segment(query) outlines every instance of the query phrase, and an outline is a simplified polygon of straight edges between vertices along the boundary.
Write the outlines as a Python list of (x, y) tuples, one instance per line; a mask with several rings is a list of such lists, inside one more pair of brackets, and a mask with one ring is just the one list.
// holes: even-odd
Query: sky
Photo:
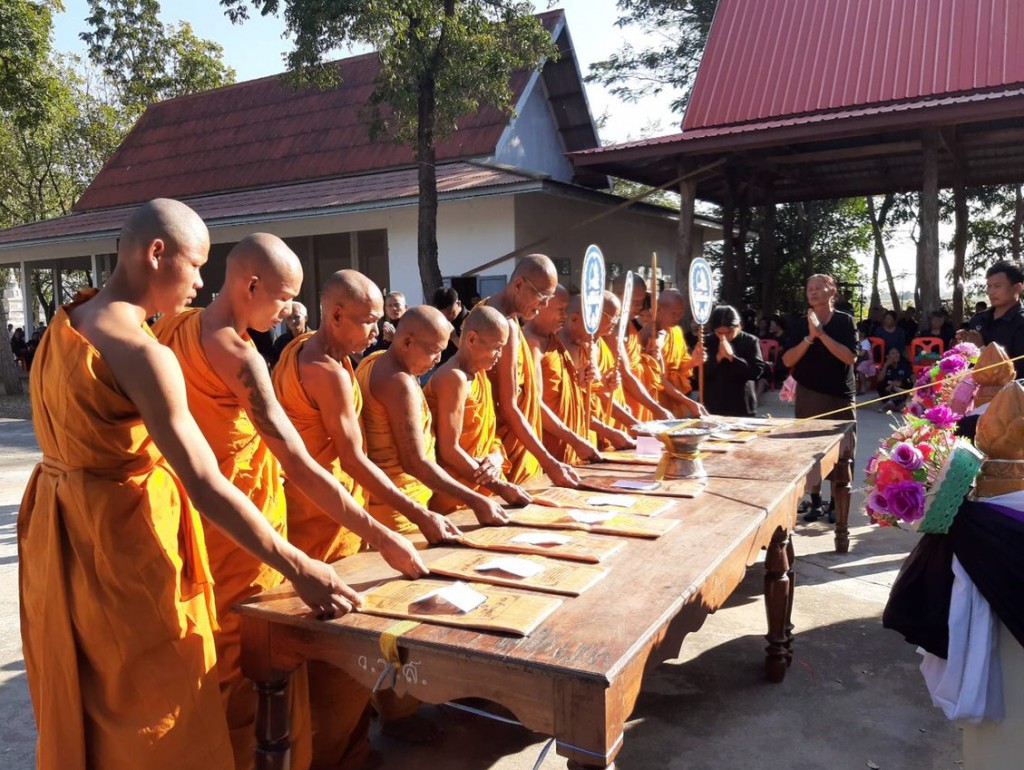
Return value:
[[(171, 24), (188, 21), (198, 36), (212, 40), (223, 46), (225, 62), (236, 71), (237, 81), (244, 81), (279, 73), (285, 70), (284, 57), (291, 48), (282, 18), (255, 15), (242, 25), (233, 25), (223, 13), (218, 0), (176, 0), (162, 3), (162, 19)], [(585, 84), (588, 101), (595, 120), (605, 115), (605, 123), (599, 134), (604, 144), (678, 132), (681, 116), (670, 110), (674, 94), (666, 92), (627, 104), (597, 84)], [(620, 48), (624, 41), (640, 45), (643, 36), (635, 29), (616, 27), (618, 16), (615, 0), (562, 0), (553, 5), (564, 10), (581, 72), (585, 77), (591, 63), (602, 59)], [(65, 12), (55, 17), (55, 47), (60, 51), (85, 56), (85, 45), (77, 36), (87, 29), (88, 3), (84, 0), (64, 0)], [(908, 235), (896, 236), (888, 251), (899, 291), (912, 292), (914, 287), (914, 246)], [(945, 260), (940, 265), (943, 277), (951, 266), (951, 257), (943, 249)], [(870, 275), (869, 255), (859, 255), (865, 274)], [(534, 7), (539, 11), (548, 10), (548, 0), (535, 0)], [(338, 51), (339, 57), (364, 50)]]

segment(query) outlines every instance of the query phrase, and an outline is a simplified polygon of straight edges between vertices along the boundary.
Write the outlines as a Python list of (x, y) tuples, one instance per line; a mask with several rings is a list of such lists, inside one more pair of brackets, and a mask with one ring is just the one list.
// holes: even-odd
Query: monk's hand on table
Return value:
[(321, 618), (330, 618), (342, 616), (361, 606), (361, 599), (357, 592), (342, 581), (333, 568), (323, 562), (305, 558), (296, 569), (296, 574), (292, 576), (292, 584), (299, 597)]
[(473, 477), (473, 481), (477, 484), (486, 484), (501, 478), (501, 467), (495, 463), (494, 459), (490, 455), (480, 459), (480, 463), (474, 472)]
[(618, 430), (613, 430), (609, 432), (609, 439), (614, 449), (622, 450), (633, 449), (637, 446), (635, 440), (626, 433)]
[(463, 536), (461, 530), (444, 515), (425, 509), (422, 514), (422, 519), (416, 523), (420, 530), (429, 543), (434, 544), (457, 540)]
[(527, 505), (533, 502), (532, 496), (521, 487), (510, 483), (502, 479), (491, 487), (509, 506), (520, 506)]
[(581, 480), (577, 472), (571, 466), (558, 462), (546, 471), (552, 483), (558, 486), (573, 488), (579, 488), (581, 484)]
[(588, 441), (581, 438), (574, 442), (573, 448), (581, 460), (588, 462), (598, 462), (602, 459), (599, 449)]
[(385, 538), (377, 547), (383, 557), (388, 564), (408, 577), (413, 579), (427, 575), (429, 572), (411, 542), (401, 535), (388, 530)]
[(507, 513), (502, 508), (494, 499), (477, 494), (476, 498), (471, 501), (469, 506), (474, 513), (479, 523), (483, 525), (500, 525), (507, 524), (509, 520)]

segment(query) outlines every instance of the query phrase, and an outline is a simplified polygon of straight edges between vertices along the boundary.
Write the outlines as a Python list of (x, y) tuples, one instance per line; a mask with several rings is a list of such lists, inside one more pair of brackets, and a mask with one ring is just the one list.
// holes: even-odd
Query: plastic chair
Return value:
[(881, 338), (870, 336), (867, 339), (870, 344), (870, 350), (872, 358), (877, 368), (881, 369), (883, 367), (885, 356), (885, 343)]
[(776, 375), (776, 366), (780, 353), (780, 345), (778, 341), (767, 339), (759, 339), (759, 342), (762, 358), (768, 366), (770, 374), (770, 381), (771, 389), (777, 388)]
[[(910, 351), (912, 369), (915, 376), (921, 371), (930, 368), (942, 356), (945, 351), (943, 339), (936, 337), (929, 337), (916, 337), (911, 340)], [(928, 356), (929, 359), (918, 361), (923, 356)]]

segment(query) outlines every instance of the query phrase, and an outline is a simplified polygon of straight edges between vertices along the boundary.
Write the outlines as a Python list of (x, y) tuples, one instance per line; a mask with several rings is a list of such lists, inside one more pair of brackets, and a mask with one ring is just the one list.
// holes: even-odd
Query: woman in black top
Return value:
[(753, 416), (756, 399), (747, 396), (753, 389), (747, 384), (757, 381), (765, 371), (765, 364), (761, 356), (759, 342), (756, 337), (741, 330), (741, 319), (737, 311), (731, 306), (717, 306), (711, 313), (709, 324), (714, 334), (706, 341), (707, 358), (704, 375), (704, 403), (711, 415), (736, 416)]

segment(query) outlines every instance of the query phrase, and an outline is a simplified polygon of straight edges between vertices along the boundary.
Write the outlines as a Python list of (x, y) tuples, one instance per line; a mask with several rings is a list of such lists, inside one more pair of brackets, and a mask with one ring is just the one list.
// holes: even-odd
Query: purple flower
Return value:
[(900, 520), (906, 522), (914, 522), (924, 517), (925, 496), (923, 486), (917, 481), (900, 481), (889, 485), (884, 492), (887, 508), (886, 510)]
[(891, 453), (892, 459), (899, 465), (908, 470), (913, 471), (922, 467), (924, 462), (922, 453), (913, 445), (907, 442), (900, 442), (896, 444)]
[(915, 385), (920, 386), (925, 385), (931, 382), (931, 377), (930, 370), (924, 369), (919, 372), (917, 376), (915, 381)]
[(907, 409), (908, 414), (914, 417), (922, 417), (925, 412), (923, 405), (918, 401), (912, 401), (909, 405)]
[(956, 423), (960, 416), (951, 411), (945, 404), (940, 404), (925, 411), (923, 417), (941, 429), (947, 429), (953, 427)]
[(943, 358), (939, 363), (939, 367), (942, 373), (948, 376), (961, 371), (967, 368), (968, 362), (961, 356), (955, 355)]
[(879, 513), (884, 513), (888, 512), (888, 502), (884, 494), (878, 491), (873, 491), (868, 497), (866, 501), (867, 508)]
[(975, 344), (968, 342), (962, 342), (954, 346), (949, 352), (957, 354), (962, 356), (969, 360), (976, 359), (980, 354), (980, 350)]

